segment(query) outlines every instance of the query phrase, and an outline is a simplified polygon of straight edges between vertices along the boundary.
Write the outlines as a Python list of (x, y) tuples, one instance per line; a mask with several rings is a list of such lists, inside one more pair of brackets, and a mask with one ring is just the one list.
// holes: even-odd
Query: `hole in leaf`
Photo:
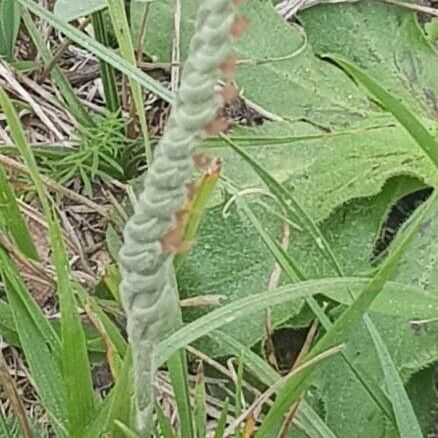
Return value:
[(403, 197), (393, 205), (383, 223), (381, 227), (379, 235), (374, 247), (372, 262), (375, 266), (381, 260), (390, 244), (394, 239), (401, 226), (405, 223), (418, 207), (426, 201), (432, 193), (433, 189), (428, 187), (409, 194)]

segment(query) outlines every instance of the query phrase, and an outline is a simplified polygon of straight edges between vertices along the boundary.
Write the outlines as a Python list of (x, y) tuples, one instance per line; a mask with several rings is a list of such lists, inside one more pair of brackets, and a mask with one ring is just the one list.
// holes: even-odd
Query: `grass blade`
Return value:
[(346, 59), (338, 55), (329, 55), (328, 58), (332, 60), (359, 82), (363, 84), (370, 93), (381, 102), (384, 106), (408, 132), (434, 164), (438, 170), (438, 143), (434, 138), (418, 119), (411, 113), (399, 99), (393, 96), (381, 86), (363, 70), (356, 66)]
[(401, 438), (422, 438), (423, 435), (414, 410), (407, 394), (400, 376), (394, 364), (389, 352), (378, 331), (372, 326), (369, 331), (381, 363), (385, 378), (386, 387), (393, 405), (399, 433)]
[[(130, 27), (127, 18), (124, 0), (108, 0), (108, 7), (114, 29), (120, 48), (121, 54), (126, 61), (134, 67), (136, 66), (136, 60), (133, 43), (131, 38)], [(133, 78), (128, 75), (132, 96), (140, 124), (144, 142), (147, 162), (151, 163), (153, 158), (151, 145), (149, 140), (149, 136), (146, 116), (146, 112), (144, 104), (142, 90), (139, 83)]]
[(14, 192), (10, 185), (5, 171), (2, 165), (0, 165), (0, 217), (2, 217), (15, 243), (19, 249), (24, 255), (33, 260), (38, 260), (38, 254), (32, 238), (18, 206)]
[(0, 352), (0, 379), (3, 388), (11, 404), (14, 413), (18, 421), (21, 431), (23, 438), (33, 438), (33, 433), (27, 417), (26, 410), (23, 403), (14, 380), (11, 376), (7, 365), (4, 359), (3, 352)]
[(103, 432), (110, 432), (111, 436), (115, 438), (124, 438), (123, 434), (115, 424), (116, 421), (120, 421), (124, 424), (131, 425), (134, 410), (133, 399), (134, 394), (132, 376), (132, 360), (130, 352), (127, 352), (120, 376), (112, 393), (111, 404), (106, 422), (104, 424)]
[(14, 0), (0, 0), (0, 58), (3, 58), (10, 62), (13, 58), (15, 45), (19, 30), (20, 22), (20, 11)]
[[(306, 357), (306, 359), (320, 353), (336, 343), (338, 343), (344, 339), (352, 328), (360, 321), (389, 278), (407, 246), (424, 218), (437, 195), (435, 192), (426, 204), (418, 215), (415, 221), (406, 229), (404, 233), (380, 267), (376, 275), (350, 307), (337, 319), (333, 325), (317, 343)], [(295, 379), (291, 381), (282, 389), (260, 428), (257, 433), (256, 437), (270, 436), (274, 431), (276, 427), (285, 413), (298, 399), (309, 384), (310, 368), (300, 375), (300, 379)]]
[[(94, 121), (78, 97), (61, 69), (55, 64), (51, 70), (52, 83), (54, 87), (58, 88), (67, 108), (68, 108), (73, 117), (83, 126), (94, 126)], [(30, 36), (46, 66), (50, 65), (53, 59), (52, 53), (47, 47), (41, 34), (36, 27), (30, 14), (25, 8), (21, 7), (23, 21)]]
[(207, 418), (206, 397), (205, 378), (202, 360), (199, 364), (196, 379), (194, 402), (194, 412), (193, 416), (195, 421), (195, 436), (199, 438), (203, 438), (206, 436)]
[(61, 314), (62, 356), (64, 383), (64, 389), (66, 393), (66, 401), (69, 414), (69, 436), (73, 437), (82, 438), (84, 431), (94, 416), (96, 402), (91, 375), (88, 357), (86, 341), (75, 299), (73, 286), (70, 280), (69, 265), (60, 228), (53, 213), (52, 223), (50, 227), (51, 239), (51, 244), (57, 277), (57, 291)]
[(155, 411), (157, 415), (158, 425), (160, 433), (163, 438), (175, 438), (175, 436), (173, 432), (172, 426), (169, 420), (163, 411), (160, 405), (157, 403), (155, 407)]
[[(113, 67), (103, 60), (99, 59), (101, 78), (104, 91), (106, 107), (110, 111), (116, 113), (121, 110), (121, 103), (117, 87), (115, 71)], [(98, 11), (92, 14), (92, 21), (94, 33), (96, 40), (108, 48), (109, 45), (109, 37), (104, 21), (102, 11)]]
[(80, 437), (94, 414), (95, 399), (88, 359), (86, 340), (74, 297), (74, 290), (70, 282), (69, 266), (62, 235), (57, 219), (52, 209), (40, 176), (35, 158), (31, 149), (27, 143), (24, 132), (14, 108), (4, 90), (0, 87), (0, 105), (3, 109), (14, 141), (23, 158), (28, 169), (49, 225), (50, 242), (57, 279), (57, 290), (61, 313), (61, 357), (63, 376), (63, 383), (62, 387), (65, 392), (65, 399), (69, 420), (69, 435), (73, 437)]
[(214, 438), (223, 438), (226, 426), (228, 411), (228, 403), (226, 399), (220, 415), (220, 416), (217, 422), (215, 431), (214, 435)]
[(310, 280), (294, 284), (285, 285), (269, 292), (265, 291), (235, 301), (220, 308), (214, 310), (179, 329), (157, 345), (154, 357), (154, 368), (158, 368), (166, 361), (179, 349), (223, 326), (238, 319), (273, 306), (319, 294), (324, 294), (339, 288), (345, 288), (353, 290), (362, 289), (369, 285), (372, 281), (368, 279), (351, 278), (343, 277)]
[(167, 361), (167, 364), (170, 374), (172, 386), (174, 390), (176, 403), (180, 422), (180, 428), (181, 438), (193, 438), (194, 434), (193, 426), (194, 424), (191, 405), (190, 402), (190, 394), (187, 376), (188, 376), (187, 360), (185, 351), (181, 349), (175, 352)]
[(67, 429), (67, 414), (65, 408), (62, 373), (59, 362), (60, 342), (58, 337), (25, 287), (16, 269), (4, 251), (0, 247), (0, 270), (7, 297), (10, 304), (16, 328), (24, 354), (35, 383), (37, 391), (42, 403), (49, 413), (51, 419), (56, 421), (55, 427), (58, 431)]
[(125, 74), (130, 78), (136, 81), (142, 86), (168, 102), (173, 102), (173, 97), (172, 93), (165, 89), (160, 83), (129, 63), (109, 49), (90, 37), (81, 32), (71, 25), (64, 22), (48, 11), (37, 3), (32, 0), (16, 0), (16, 2), (23, 6), (58, 30), (62, 32), (71, 40), (83, 47), (121, 72)]
[[(251, 371), (263, 383), (268, 387), (274, 384), (282, 377), (259, 356), (250, 349), (230, 336), (223, 332), (215, 331), (212, 336), (217, 340), (224, 344), (235, 355), (242, 354), (245, 367)], [(297, 414), (297, 417), (303, 425), (308, 436), (312, 438), (337, 438), (331, 430), (307, 402), (303, 399), (300, 404), (300, 408)]]

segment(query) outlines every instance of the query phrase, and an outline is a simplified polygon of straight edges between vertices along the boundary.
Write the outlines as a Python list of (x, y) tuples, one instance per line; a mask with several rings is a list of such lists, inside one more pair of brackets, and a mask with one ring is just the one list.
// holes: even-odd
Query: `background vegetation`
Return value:
[[(223, 111), (233, 125), (224, 133), (204, 141), (201, 150), (213, 159), (194, 176), (198, 191), (191, 205), (184, 235), (195, 244), (175, 258), (175, 269), (185, 324), (155, 347), (156, 401), (153, 429), (155, 436), (318, 437), (432, 437), (437, 435), (438, 286), (437, 281), (438, 204), (434, 190), (438, 182), (438, 102), (437, 12), (432, 1), (422, 4), (359, 0), (353, 4), (320, 4), (295, 13), (296, 2), (251, 0), (238, 7), (250, 25), (234, 47), (238, 60), (235, 81), (240, 93)], [(3, 340), (0, 358), (1, 402), (0, 436), (66, 436), (71, 437), (136, 436), (132, 363), (119, 292), (120, 275), (117, 264), (121, 234), (174, 100), (199, 4), (198, 0), (123, 1), (119, 0), (66, 1), (0, 0), (0, 272), (1, 276), (0, 331)]]

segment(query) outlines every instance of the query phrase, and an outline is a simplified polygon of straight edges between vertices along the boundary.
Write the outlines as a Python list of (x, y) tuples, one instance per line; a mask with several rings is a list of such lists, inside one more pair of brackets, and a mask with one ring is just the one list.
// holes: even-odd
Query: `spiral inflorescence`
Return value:
[(220, 94), (216, 90), (219, 77), (230, 79), (234, 73), (235, 59), (232, 55), (232, 40), (241, 33), (245, 25), (240, 17), (236, 18), (233, 1), (227, 0), (203, 0), (199, 9), (194, 35), (190, 43), (189, 52), (181, 79), (181, 84), (165, 132), (155, 151), (154, 159), (144, 179), (144, 188), (134, 208), (134, 213), (124, 229), (124, 243), (119, 256), (122, 276), (121, 289), (122, 302), (127, 316), (127, 331), (132, 348), (137, 398), (137, 417), (139, 430), (143, 430), (151, 420), (153, 395), (153, 383), (152, 354), (154, 346), (173, 330), (180, 319), (179, 300), (173, 272), (173, 255), (184, 248), (183, 229), (182, 225), (185, 212), (181, 208), (186, 198), (193, 195), (191, 181), (195, 165), (193, 156), (194, 150), (206, 134), (214, 134), (225, 128), (225, 121), (217, 113), (225, 100), (234, 95), (228, 86)]

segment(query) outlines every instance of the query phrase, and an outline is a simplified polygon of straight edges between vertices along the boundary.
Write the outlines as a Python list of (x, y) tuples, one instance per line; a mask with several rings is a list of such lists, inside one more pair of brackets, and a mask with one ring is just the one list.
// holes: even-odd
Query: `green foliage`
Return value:
[(38, 258), (38, 254), (29, 232), (25, 221), (21, 213), (13, 190), (9, 183), (6, 173), (3, 167), (0, 164), (0, 216), (1, 220), (5, 225), (15, 243), (23, 254), (32, 259), (37, 260)]
[(15, 43), (18, 35), (20, 23), (20, 12), (19, 7), (14, 0), (0, 0), (0, 59), (4, 59), (8, 61), (12, 61), (15, 47)]
[[(236, 126), (227, 136), (206, 140), (205, 149), (222, 157), (222, 172), (215, 191), (202, 201), (203, 222), (197, 217), (195, 249), (177, 260), (177, 280), (173, 273), (173, 257), (156, 244), (169, 228), (186, 191), (167, 196), (164, 191), (171, 186), (179, 189), (191, 179), (193, 148), (199, 144), (199, 133), (221, 102), (208, 100), (206, 115), (194, 106), (186, 114), (179, 105), (201, 95), (200, 84), (211, 90), (217, 79), (216, 73), (187, 89), (184, 76), (179, 99), (146, 177), (132, 220), (128, 224), (122, 255), (123, 274), (134, 291), (132, 303), (127, 296), (127, 283), (122, 284), (122, 296), (127, 312), (132, 354), (119, 325), (120, 303), (117, 289), (120, 272), (113, 266), (92, 297), (71, 279), (60, 228), (38, 172), (42, 169), (63, 184), (78, 176), (90, 196), (98, 179), (127, 181), (137, 174), (136, 145), (125, 137), (125, 121), (114, 111), (92, 117), (77, 97), (61, 69), (55, 64), (50, 73), (70, 114), (78, 121), (78, 146), (60, 155), (39, 155), (38, 167), (9, 99), (3, 91), (0, 96), (10, 133), (31, 175), (49, 227), (60, 309), (60, 320), (48, 321), (28, 290), (11, 255), (0, 247), (0, 273), (7, 301), (0, 301), (0, 335), (22, 350), (38, 394), (56, 436), (135, 436), (135, 392), (139, 392), (143, 423), (153, 405), (150, 375), (167, 361), (178, 417), (177, 430), (163, 407), (156, 404), (157, 424), (140, 424), (140, 429), (151, 428), (157, 436), (205, 437), (207, 430), (221, 438), (231, 415), (238, 417), (248, 381), (259, 389), (270, 388), (276, 397), (258, 413), (258, 436), (275, 436), (293, 402), (301, 400), (294, 425), (285, 437), (426, 436), (436, 422), (436, 365), (438, 361), (438, 273), (437, 269), (438, 205), (436, 194), (402, 226), (399, 218), (396, 237), (382, 253), (381, 242), (390, 216), (402, 198), (428, 186), (437, 187), (437, 96), (436, 19), (426, 24), (426, 36), (412, 11), (366, 0), (354, 4), (319, 5), (298, 15), (303, 28), (284, 22), (270, 1), (252, 0), (241, 7), (251, 26), (234, 49), (241, 61), (236, 78), (243, 99), (267, 118), (261, 126)], [(135, 67), (132, 41), (139, 30), (146, 2), (131, 0), (129, 17), (121, 0), (83, 2), (57, 0), (54, 15), (32, 0), (0, 1), (0, 55), (11, 61), (20, 18), (18, 4), (27, 29), (46, 67), (54, 59), (34, 24), (30, 11), (99, 58), (108, 109), (120, 109), (114, 67), (129, 77), (134, 106), (140, 118), (148, 165), (152, 162), (141, 87), (172, 103), (174, 97), (162, 85)], [(301, 326), (316, 318), (322, 323), (299, 370), (284, 379), (251, 347), (262, 344), (266, 336), (264, 314), (270, 308), (273, 328)], [(235, 395), (235, 403), (223, 402), (213, 428), (207, 410), (211, 387), (207, 368), (199, 370), (195, 383), (190, 382), (184, 347), (192, 343), (217, 360), (231, 355), (240, 359), (236, 378), (226, 390)], [(172, 49), (174, 1), (150, 2), (144, 49), (153, 61), (170, 62)], [(31, 258), (37, 253), (5, 173), (0, 171), (1, 224), (23, 254)], [(200, 73), (206, 58), (187, 60), (198, 6), (219, 5), (226, 0), (181, 1), (181, 58), (190, 73)], [(115, 384), (103, 401), (95, 397), (89, 359), (104, 352)], [(171, 333), (180, 323), (175, 280), (182, 298), (223, 295), (221, 306), (184, 310), (186, 324)], [(107, 6), (121, 56), (109, 47), (100, 11)], [(66, 23), (94, 13), (95, 39)], [(157, 288), (165, 278), (167, 294), (145, 296), (144, 288)], [(85, 310), (94, 327), (84, 329), (78, 306)], [(141, 344), (136, 333), (152, 332), (154, 342)], [(151, 267), (156, 254), (164, 267), (156, 277)], [(230, 23), (220, 19), (211, 32), (217, 36)], [(283, 272), (273, 286), (271, 282), (276, 262)], [(110, 301), (100, 300), (106, 284), (111, 287)], [(113, 231), (113, 254), (118, 252), (119, 239)], [(8, 436), (9, 423), (0, 421), (0, 430)], [(155, 245), (151, 251), (144, 251), (150, 235)], [(276, 241), (288, 239), (287, 250)], [(131, 16), (133, 36), (128, 31)], [(141, 374), (141, 361), (147, 373)]]
[(68, 22), (82, 17), (88, 15), (105, 8), (107, 5), (107, 0), (56, 0), (54, 12), (62, 20)]
[(84, 186), (85, 191), (90, 197), (93, 193), (93, 184), (100, 179), (106, 181), (113, 179), (125, 181), (130, 177), (135, 170), (129, 162), (133, 144), (124, 134), (123, 122), (120, 115), (106, 111), (104, 115), (94, 117), (94, 124), (88, 127), (78, 126), (79, 143), (77, 147), (63, 157), (54, 159), (50, 157), (42, 157), (42, 166), (51, 177), (64, 184), (76, 177), (80, 178)]
[[(71, 86), (62, 70), (57, 64), (54, 64), (50, 72), (54, 85), (58, 88), (67, 107), (75, 119), (83, 126), (93, 126), (93, 121), (92, 117), (77, 96), (72, 86)], [(30, 37), (38, 50), (47, 68), (52, 63), (53, 59), (51, 52), (46, 46), (44, 39), (33, 21), (31, 14), (26, 9), (21, 8), (24, 23), (28, 32)]]
[[(0, 435), (5, 438), (22, 438), (22, 433), (19, 426), (18, 422), (13, 419), (4, 417), (3, 414), (0, 414)], [(34, 438), (44, 438), (45, 436), (41, 428), (37, 425), (32, 424), (32, 432)]]

